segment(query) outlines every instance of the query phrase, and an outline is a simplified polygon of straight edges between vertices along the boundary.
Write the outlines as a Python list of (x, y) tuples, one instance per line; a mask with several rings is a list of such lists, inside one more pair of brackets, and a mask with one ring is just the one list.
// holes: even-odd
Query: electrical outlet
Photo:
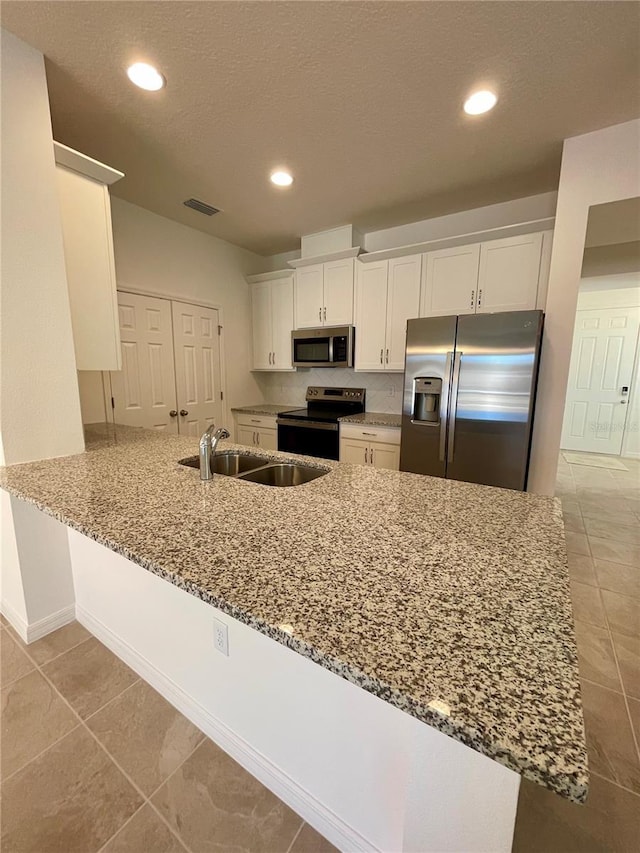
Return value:
[(227, 656), (229, 655), (228, 632), (228, 626), (214, 617), (213, 623), (214, 627), (214, 646), (218, 651)]
[(390, 397), (394, 397), (396, 392), (395, 386), (394, 385), (390, 385), (389, 387), (388, 385), (388, 396)]

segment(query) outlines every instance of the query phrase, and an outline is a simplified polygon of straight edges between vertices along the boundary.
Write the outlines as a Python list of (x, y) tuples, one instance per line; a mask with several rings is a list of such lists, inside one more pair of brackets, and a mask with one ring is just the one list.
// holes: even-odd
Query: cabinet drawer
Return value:
[(236, 417), (238, 427), (247, 427), (253, 429), (265, 428), (275, 430), (277, 427), (276, 416), (244, 414), (237, 414)]
[(400, 428), (390, 427), (382, 427), (354, 424), (345, 423), (340, 425), (340, 438), (355, 439), (372, 443), (382, 443), (400, 445)]

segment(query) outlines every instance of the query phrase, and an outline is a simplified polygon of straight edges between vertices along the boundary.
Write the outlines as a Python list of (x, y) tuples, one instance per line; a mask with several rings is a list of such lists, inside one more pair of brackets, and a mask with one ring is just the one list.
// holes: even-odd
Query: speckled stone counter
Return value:
[[(85, 454), (0, 469), (0, 485), (80, 532), (481, 753), (575, 801), (585, 800), (588, 782), (586, 752), (561, 509), (556, 499), (411, 474), (319, 460), (308, 461), (330, 469), (328, 474), (297, 488), (271, 488), (220, 476), (203, 484), (196, 470), (178, 465), (179, 459), (196, 453), (197, 440), (133, 428), (93, 428)], [(251, 453), (285, 459), (286, 455), (251, 448)], [(291, 634), (277, 627), (287, 623)]]
[(263, 415), (277, 415), (285, 411), (289, 411), (299, 407), (294, 404), (289, 405), (285, 404), (274, 404), (261, 403), (249, 406), (235, 407), (231, 409), (232, 413)]
[(339, 418), (340, 423), (349, 423), (385, 427), (401, 427), (401, 415), (384, 413), (366, 412), (359, 414), (351, 415)]

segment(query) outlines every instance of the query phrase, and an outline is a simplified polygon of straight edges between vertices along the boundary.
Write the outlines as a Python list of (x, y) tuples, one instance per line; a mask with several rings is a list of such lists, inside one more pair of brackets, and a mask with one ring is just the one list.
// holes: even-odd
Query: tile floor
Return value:
[(558, 470), (557, 493), (563, 504), (591, 779), (590, 795), (585, 806), (574, 805), (529, 782), (522, 782), (513, 849), (514, 853), (637, 853), (640, 849), (640, 587), (640, 461), (624, 459), (625, 471), (567, 463), (561, 454)]
[[(0, 773), (3, 805), (1, 847), (4, 853), (101, 853), (325, 853), (335, 848), (218, 748), (76, 622), (27, 647), (4, 623), (0, 630), (2, 704)], [(586, 806), (575, 805), (536, 785), (522, 781), (513, 853), (633, 853), (640, 848), (640, 462), (627, 460), (628, 472), (568, 464), (561, 458), (558, 470), (558, 493), (564, 509), (591, 773), (591, 790)]]
[(76, 622), (26, 647), (4, 620), (0, 632), (1, 710), (0, 773), (2, 801), (1, 850), (5, 853), (212, 853), (328, 853), (336, 849), (205, 736)]

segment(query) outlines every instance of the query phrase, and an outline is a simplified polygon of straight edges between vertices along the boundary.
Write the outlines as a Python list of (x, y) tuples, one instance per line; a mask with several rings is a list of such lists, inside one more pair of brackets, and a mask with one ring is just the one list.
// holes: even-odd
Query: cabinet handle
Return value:
[(474, 308), (475, 290), (472, 290), (471, 293), (471, 298), (470, 307), (473, 308)]
[(320, 307), (319, 310), (319, 319), (321, 322), (322, 318), (322, 307)]
[(382, 348), (380, 352), (380, 363), (383, 364), (383, 360), (384, 348)]
[(374, 450), (372, 447), (370, 450), (370, 464), (374, 465)]
[(326, 314), (327, 310), (325, 305), (324, 310), (324, 319), (326, 322)]
[(365, 448), (365, 464), (368, 464), (368, 448)]
[(368, 432), (362, 431), (362, 435), (364, 435), (372, 437), (377, 437), (377, 433)]
[(256, 433), (257, 441), (258, 442), (256, 442), (259, 447), (260, 443), (260, 434), (258, 430)]
[(275, 367), (276, 360), (276, 352), (272, 353), (272, 363)]
[(189, 414), (188, 410), (182, 409), (181, 409), (179, 413), (180, 415), (184, 417), (188, 415)]
[(174, 418), (177, 417), (178, 413), (176, 410), (171, 410), (169, 413), (170, 417)]
[(252, 419), (251, 422), (256, 423), (260, 423), (260, 420)]
[(256, 434), (255, 430), (252, 434), (252, 444), (255, 445), (256, 445)]
[(271, 364), (271, 352), (269, 352), (268, 357), (268, 362), (270, 366)]
[(389, 361), (389, 349), (387, 349), (386, 352), (386, 362), (388, 365)]
[(477, 304), (479, 308), (481, 306), (482, 294), (482, 290), (481, 288), (478, 292), (478, 300)]

